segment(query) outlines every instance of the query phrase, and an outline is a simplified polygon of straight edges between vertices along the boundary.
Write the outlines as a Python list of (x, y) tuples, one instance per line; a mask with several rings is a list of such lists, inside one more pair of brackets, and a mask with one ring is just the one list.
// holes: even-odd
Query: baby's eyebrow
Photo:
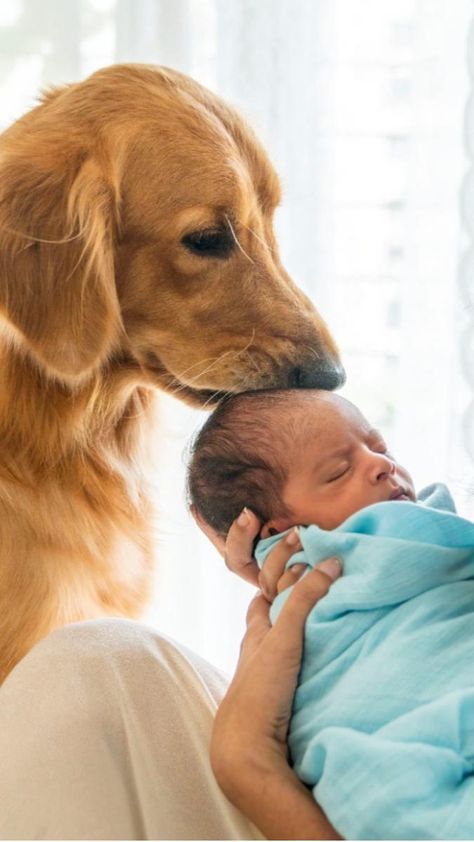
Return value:
[[(313, 467), (313, 472), (315, 473), (325, 468), (326, 464), (330, 461), (340, 458), (350, 458), (352, 451), (352, 445), (349, 443), (337, 448), (324, 453)], [(378, 442), (382, 442), (385, 446), (385, 439), (381, 432), (376, 428), (369, 428), (361, 431), (361, 435), (369, 442), (377, 441)]]
[(320, 459), (313, 467), (313, 472), (317, 472), (322, 469), (324, 469), (327, 463), (332, 460), (344, 457), (349, 458), (352, 448), (350, 444), (348, 444), (336, 449), (322, 454)]
[(349, 455), (351, 453), (352, 449), (351, 445), (348, 444), (324, 454), (324, 458), (337, 458), (343, 456)]

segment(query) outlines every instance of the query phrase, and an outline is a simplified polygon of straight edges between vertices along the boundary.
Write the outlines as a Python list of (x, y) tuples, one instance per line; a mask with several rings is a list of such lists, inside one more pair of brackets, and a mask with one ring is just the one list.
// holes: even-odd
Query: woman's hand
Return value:
[(254, 541), (259, 534), (262, 524), (252, 511), (245, 508), (231, 526), (226, 540), (204, 521), (196, 511), (192, 510), (195, 521), (223, 557), (227, 567), (242, 578), (260, 588), (270, 603), (280, 591), (298, 580), (306, 568), (306, 565), (296, 565), (285, 572), (286, 563), (292, 555), (302, 549), (296, 528), (292, 531), (273, 548), (266, 558), (264, 568), (261, 572), (253, 555)]
[(339, 838), (314, 801), (311, 794), (297, 778), (288, 764), (286, 740), (293, 699), (301, 660), (305, 619), (313, 605), (326, 594), (333, 581), (341, 573), (339, 562), (332, 558), (318, 566), (297, 583), (282, 609), (274, 627), (270, 626), (268, 602), (262, 594), (257, 595), (250, 604), (247, 621), (247, 629), (236, 674), (217, 713), (211, 748), (211, 761), (217, 780), (229, 799), (247, 815), (269, 839), (320, 839)]

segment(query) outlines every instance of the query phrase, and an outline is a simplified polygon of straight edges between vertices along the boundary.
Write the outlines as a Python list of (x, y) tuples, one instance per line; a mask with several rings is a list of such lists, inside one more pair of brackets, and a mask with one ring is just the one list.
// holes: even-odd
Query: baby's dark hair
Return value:
[(187, 501), (222, 537), (226, 535), (232, 523), (246, 505), (264, 522), (279, 517), (290, 517), (291, 513), (283, 503), (283, 493), (288, 478), (291, 455), (294, 451), (297, 434), (291, 409), (299, 399), (295, 390), (265, 390), (237, 394), (223, 400), (209, 417), (190, 445), (187, 479)]

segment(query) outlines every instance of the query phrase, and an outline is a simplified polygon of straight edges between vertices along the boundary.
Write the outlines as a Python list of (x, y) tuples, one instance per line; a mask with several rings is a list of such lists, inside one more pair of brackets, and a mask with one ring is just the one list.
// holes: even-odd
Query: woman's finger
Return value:
[[(341, 565), (338, 559), (332, 558), (324, 561), (314, 569), (310, 570), (301, 582), (297, 582), (283, 607), (273, 627), (269, 617), (269, 603), (261, 592), (250, 601), (246, 619), (247, 629), (241, 645), (240, 657), (237, 672), (263, 647), (268, 648), (277, 647), (279, 651), (278, 659), (284, 657), (283, 651), (290, 655), (291, 660), (298, 664), (301, 654), (304, 626), (308, 613), (327, 592), (334, 581), (342, 572)], [(265, 668), (270, 667), (273, 655), (270, 658)], [(307, 565), (301, 565), (306, 569)]]
[(261, 523), (255, 514), (246, 507), (232, 524), (228, 533), (225, 548), (224, 559), (227, 566), (230, 570), (252, 584), (258, 586), (259, 568), (253, 556), (253, 549), (255, 540), (261, 528)]
[(302, 644), (304, 625), (311, 609), (321, 598), (325, 596), (336, 578), (340, 576), (342, 571), (341, 564), (337, 558), (332, 558), (324, 561), (313, 569), (297, 583), (286, 601), (272, 630), (281, 640), (288, 652), (295, 652), (295, 646), (298, 641)]
[(308, 568), (308, 564), (296, 564), (287, 570), (285, 570), (283, 574), (277, 582), (277, 592), (278, 594), (295, 584), (302, 576)]
[(271, 629), (271, 624), (269, 616), (269, 604), (263, 594), (259, 591), (251, 601), (248, 608), (246, 619), (246, 631), (240, 647), (240, 653), (238, 667), (242, 667), (247, 658), (251, 658), (255, 652), (259, 649), (261, 643)]
[(263, 568), (260, 572), (258, 581), (261, 589), (268, 601), (272, 602), (276, 596), (278, 591), (277, 585), (284, 573), (286, 565), (291, 556), (302, 549), (297, 529), (295, 526), (286, 536), (280, 540), (270, 552), (267, 557)]

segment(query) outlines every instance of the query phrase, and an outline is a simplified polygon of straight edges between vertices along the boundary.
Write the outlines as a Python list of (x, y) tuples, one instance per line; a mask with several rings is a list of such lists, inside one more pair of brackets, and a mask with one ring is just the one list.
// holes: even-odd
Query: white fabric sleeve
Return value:
[(225, 691), (226, 679), (202, 659), (141, 624), (126, 620), (107, 619), (72, 624), (57, 630), (35, 646), (16, 667), (0, 689), (0, 839), (262, 839), (258, 831), (227, 801), (214, 780), (208, 757), (210, 735), (216, 706)]

